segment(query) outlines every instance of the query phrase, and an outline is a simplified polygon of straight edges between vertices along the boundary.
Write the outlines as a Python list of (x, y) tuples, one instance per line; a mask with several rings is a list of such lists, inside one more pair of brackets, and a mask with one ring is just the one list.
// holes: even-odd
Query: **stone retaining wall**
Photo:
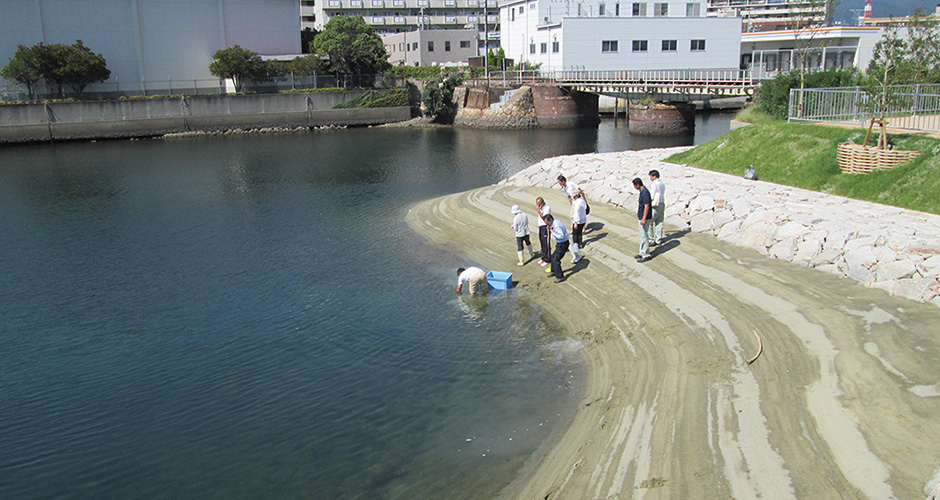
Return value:
[(501, 182), (509, 185), (556, 187), (556, 176), (562, 174), (580, 184), (590, 201), (598, 201), (624, 207), (632, 214), (637, 202), (637, 193), (632, 186), (632, 178), (639, 177), (648, 185), (648, 170), (658, 169), (666, 186), (666, 224), (671, 227), (712, 234), (721, 240), (755, 249), (763, 254), (854, 279), (870, 287), (884, 289), (891, 294), (940, 305), (940, 216), (759, 181), (749, 181), (741, 177), (662, 162), (664, 158), (689, 148), (679, 148), (582, 155), (549, 158)]
[(572, 128), (583, 126), (596, 126), (599, 122), (597, 95), (578, 92), (567, 92), (558, 87), (550, 85), (536, 85), (534, 86), (520, 86), (508, 101), (498, 108), (489, 108), (490, 94), (486, 89), (461, 87), (455, 90), (455, 101), (458, 107), (454, 125), (473, 128), (492, 129)]

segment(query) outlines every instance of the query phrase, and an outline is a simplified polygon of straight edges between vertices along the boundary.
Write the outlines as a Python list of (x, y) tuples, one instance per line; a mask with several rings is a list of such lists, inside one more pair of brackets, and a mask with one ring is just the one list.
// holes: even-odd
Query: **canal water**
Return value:
[(410, 205), (420, 200), (494, 183), (548, 156), (700, 143), (728, 131), (729, 115), (703, 115), (695, 137), (659, 140), (630, 138), (623, 122), (606, 121), (592, 130), (499, 132), (448, 129), (365, 129), (9, 147), (0, 148), (0, 498), (37, 499), (227, 498), (408, 499), (492, 498), (539, 447), (563, 429), (577, 406), (582, 375), (577, 341), (565, 338), (539, 309), (512, 292), (493, 295), (481, 306), (455, 297), (455, 268), (468, 262), (426, 244), (402, 222)]

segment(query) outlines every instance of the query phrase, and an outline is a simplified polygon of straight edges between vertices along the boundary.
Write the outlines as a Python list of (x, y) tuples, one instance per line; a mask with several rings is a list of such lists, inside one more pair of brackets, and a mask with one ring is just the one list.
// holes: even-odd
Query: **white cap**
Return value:
[(519, 206), (517, 205), (513, 205), (511, 209), (511, 213), (516, 214), (522, 213), (521, 212), (521, 210)]

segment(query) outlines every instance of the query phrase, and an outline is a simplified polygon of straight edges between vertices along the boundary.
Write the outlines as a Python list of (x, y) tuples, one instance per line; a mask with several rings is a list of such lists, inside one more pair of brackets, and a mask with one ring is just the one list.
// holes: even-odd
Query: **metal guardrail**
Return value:
[[(809, 122), (838, 123), (865, 126), (870, 119), (881, 115), (868, 107), (869, 95), (860, 87), (844, 88), (790, 89), (788, 121)], [(940, 132), (940, 84), (891, 86), (891, 90), (899, 102), (887, 110), (886, 115), (889, 119), (889, 127), (902, 129)]]
[(469, 85), (486, 86), (501, 86), (508, 87), (521, 84), (544, 83), (575, 88), (592, 92), (701, 94), (734, 94), (741, 95), (750, 94), (756, 84), (749, 70), (734, 69), (682, 69), (660, 70), (612, 70), (598, 71), (576, 70), (540, 71), (501, 71), (491, 72), (488, 77), (467, 82)]

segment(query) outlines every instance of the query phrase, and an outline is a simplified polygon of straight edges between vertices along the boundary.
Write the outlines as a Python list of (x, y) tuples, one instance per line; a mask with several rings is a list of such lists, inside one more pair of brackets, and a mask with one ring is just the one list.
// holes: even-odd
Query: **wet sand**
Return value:
[(666, 227), (666, 242), (653, 250), (654, 259), (641, 265), (632, 258), (638, 250), (635, 211), (591, 201), (583, 260), (572, 266), (570, 252), (563, 261), (567, 281), (556, 285), (534, 260), (518, 268), (509, 207), (520, 204), (534, 229), (534, 197), (543, 196), (563, 222), (570, 226), (568, 202), (558, 188), (499, 185), (429, 200), (411, 209), (407, 222), (434, 245), (444, 247), (487, 269), (514, 272), (515, 292), (543, 307), (573, 337), (581, 340), (588, 369), (584, 398), (570, 427), (529, 461), (518, 478), (501, 494), (503, 498), (533, 499), (898, 498), (923, 498), (940, 465), (940, 308), (894, 296), (846, 278), (775, 259), (706, 235)]

